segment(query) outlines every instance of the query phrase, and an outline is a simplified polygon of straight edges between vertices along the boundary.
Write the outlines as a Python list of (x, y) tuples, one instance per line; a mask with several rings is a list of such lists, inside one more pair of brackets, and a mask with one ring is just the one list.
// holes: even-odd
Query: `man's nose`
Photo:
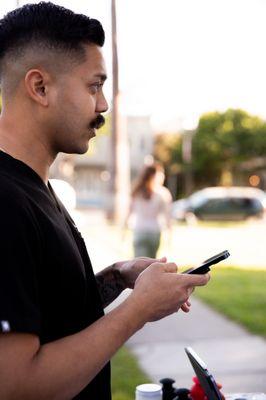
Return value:
[(106, 112), (108, 109), (108, 104), (106, 99), (104, 95), (102, 94), (99, 98), (97, 102), (96, 108), (96, 112), (101, 113)]

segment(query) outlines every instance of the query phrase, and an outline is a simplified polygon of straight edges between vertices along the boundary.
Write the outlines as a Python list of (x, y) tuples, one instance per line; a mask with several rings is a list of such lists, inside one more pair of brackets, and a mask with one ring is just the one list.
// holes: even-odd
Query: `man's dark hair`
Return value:
[(50, 2), (41, 2), (38, 4), (28, 4), (9, 13), (0, 20), (0, 73), (2, 74), (3, 63), (6, 58), (10, 60), (16, 60), (24, 55), (26, 50), (32, 48), (37, 48), (41, 51), (45, 49), (67, 55), (74, 60), (80, 60), (84, 58), (85, 52), (83, 44), (94, 44), (99, 46), (103, 46), (105, 37), (103, 28), (99, 21), (81, 14), (77, 14), (68, 9), (54, 4)]

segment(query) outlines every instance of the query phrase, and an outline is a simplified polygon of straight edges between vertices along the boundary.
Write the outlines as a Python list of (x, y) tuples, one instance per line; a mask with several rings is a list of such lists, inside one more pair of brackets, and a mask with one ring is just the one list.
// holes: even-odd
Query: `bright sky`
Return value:
[[(153, 126), (157, 129), (170, 129), (175, 130), (198, 118), (203, 111), (224, 110), (229, 107), (239, 107), (266, 118), (266, 0), (117, 0), (117, 13), (120, 81), (120, 88), (122, 92), (122, 111), (128, 114), (151, 114)], [(53, 2), (100, 19), (106, 31), (107, 39), (105, 52), (109, 75), (111, 75), (110, 50), (110, 0), (64, 0)], [(17, 2), (13, 0), (0, 0), (0, 15), (14, 8)], [(106, 90), (109, 98), (111, 82), (108, 82)], [(20, 0), (21, 5), (27, 2)]]

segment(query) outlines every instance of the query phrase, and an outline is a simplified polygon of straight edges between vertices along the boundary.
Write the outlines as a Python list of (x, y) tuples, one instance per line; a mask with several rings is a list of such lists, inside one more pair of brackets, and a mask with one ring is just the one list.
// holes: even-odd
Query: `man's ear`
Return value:
[(25, 88), (28, 95), (31, 99), (43, 106), (48, 106), (48, 88), (50, 80), (49, 74), (48, 73), (38, 69), (32, 69), (27, 72), (27, 73), (24, 80)]

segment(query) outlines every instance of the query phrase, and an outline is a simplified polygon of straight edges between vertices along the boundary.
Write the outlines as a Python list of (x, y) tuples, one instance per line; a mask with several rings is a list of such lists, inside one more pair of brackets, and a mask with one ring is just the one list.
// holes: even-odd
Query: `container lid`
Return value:
[(146, 384), (138, 385), (136, 388), (136, 392), (143, 394), (148, 397), (151, 396), (153, 396), (155, 394), (160, 394), (162, 390), (162, 389), (161, 385), (150, 383), (152, 384)]

